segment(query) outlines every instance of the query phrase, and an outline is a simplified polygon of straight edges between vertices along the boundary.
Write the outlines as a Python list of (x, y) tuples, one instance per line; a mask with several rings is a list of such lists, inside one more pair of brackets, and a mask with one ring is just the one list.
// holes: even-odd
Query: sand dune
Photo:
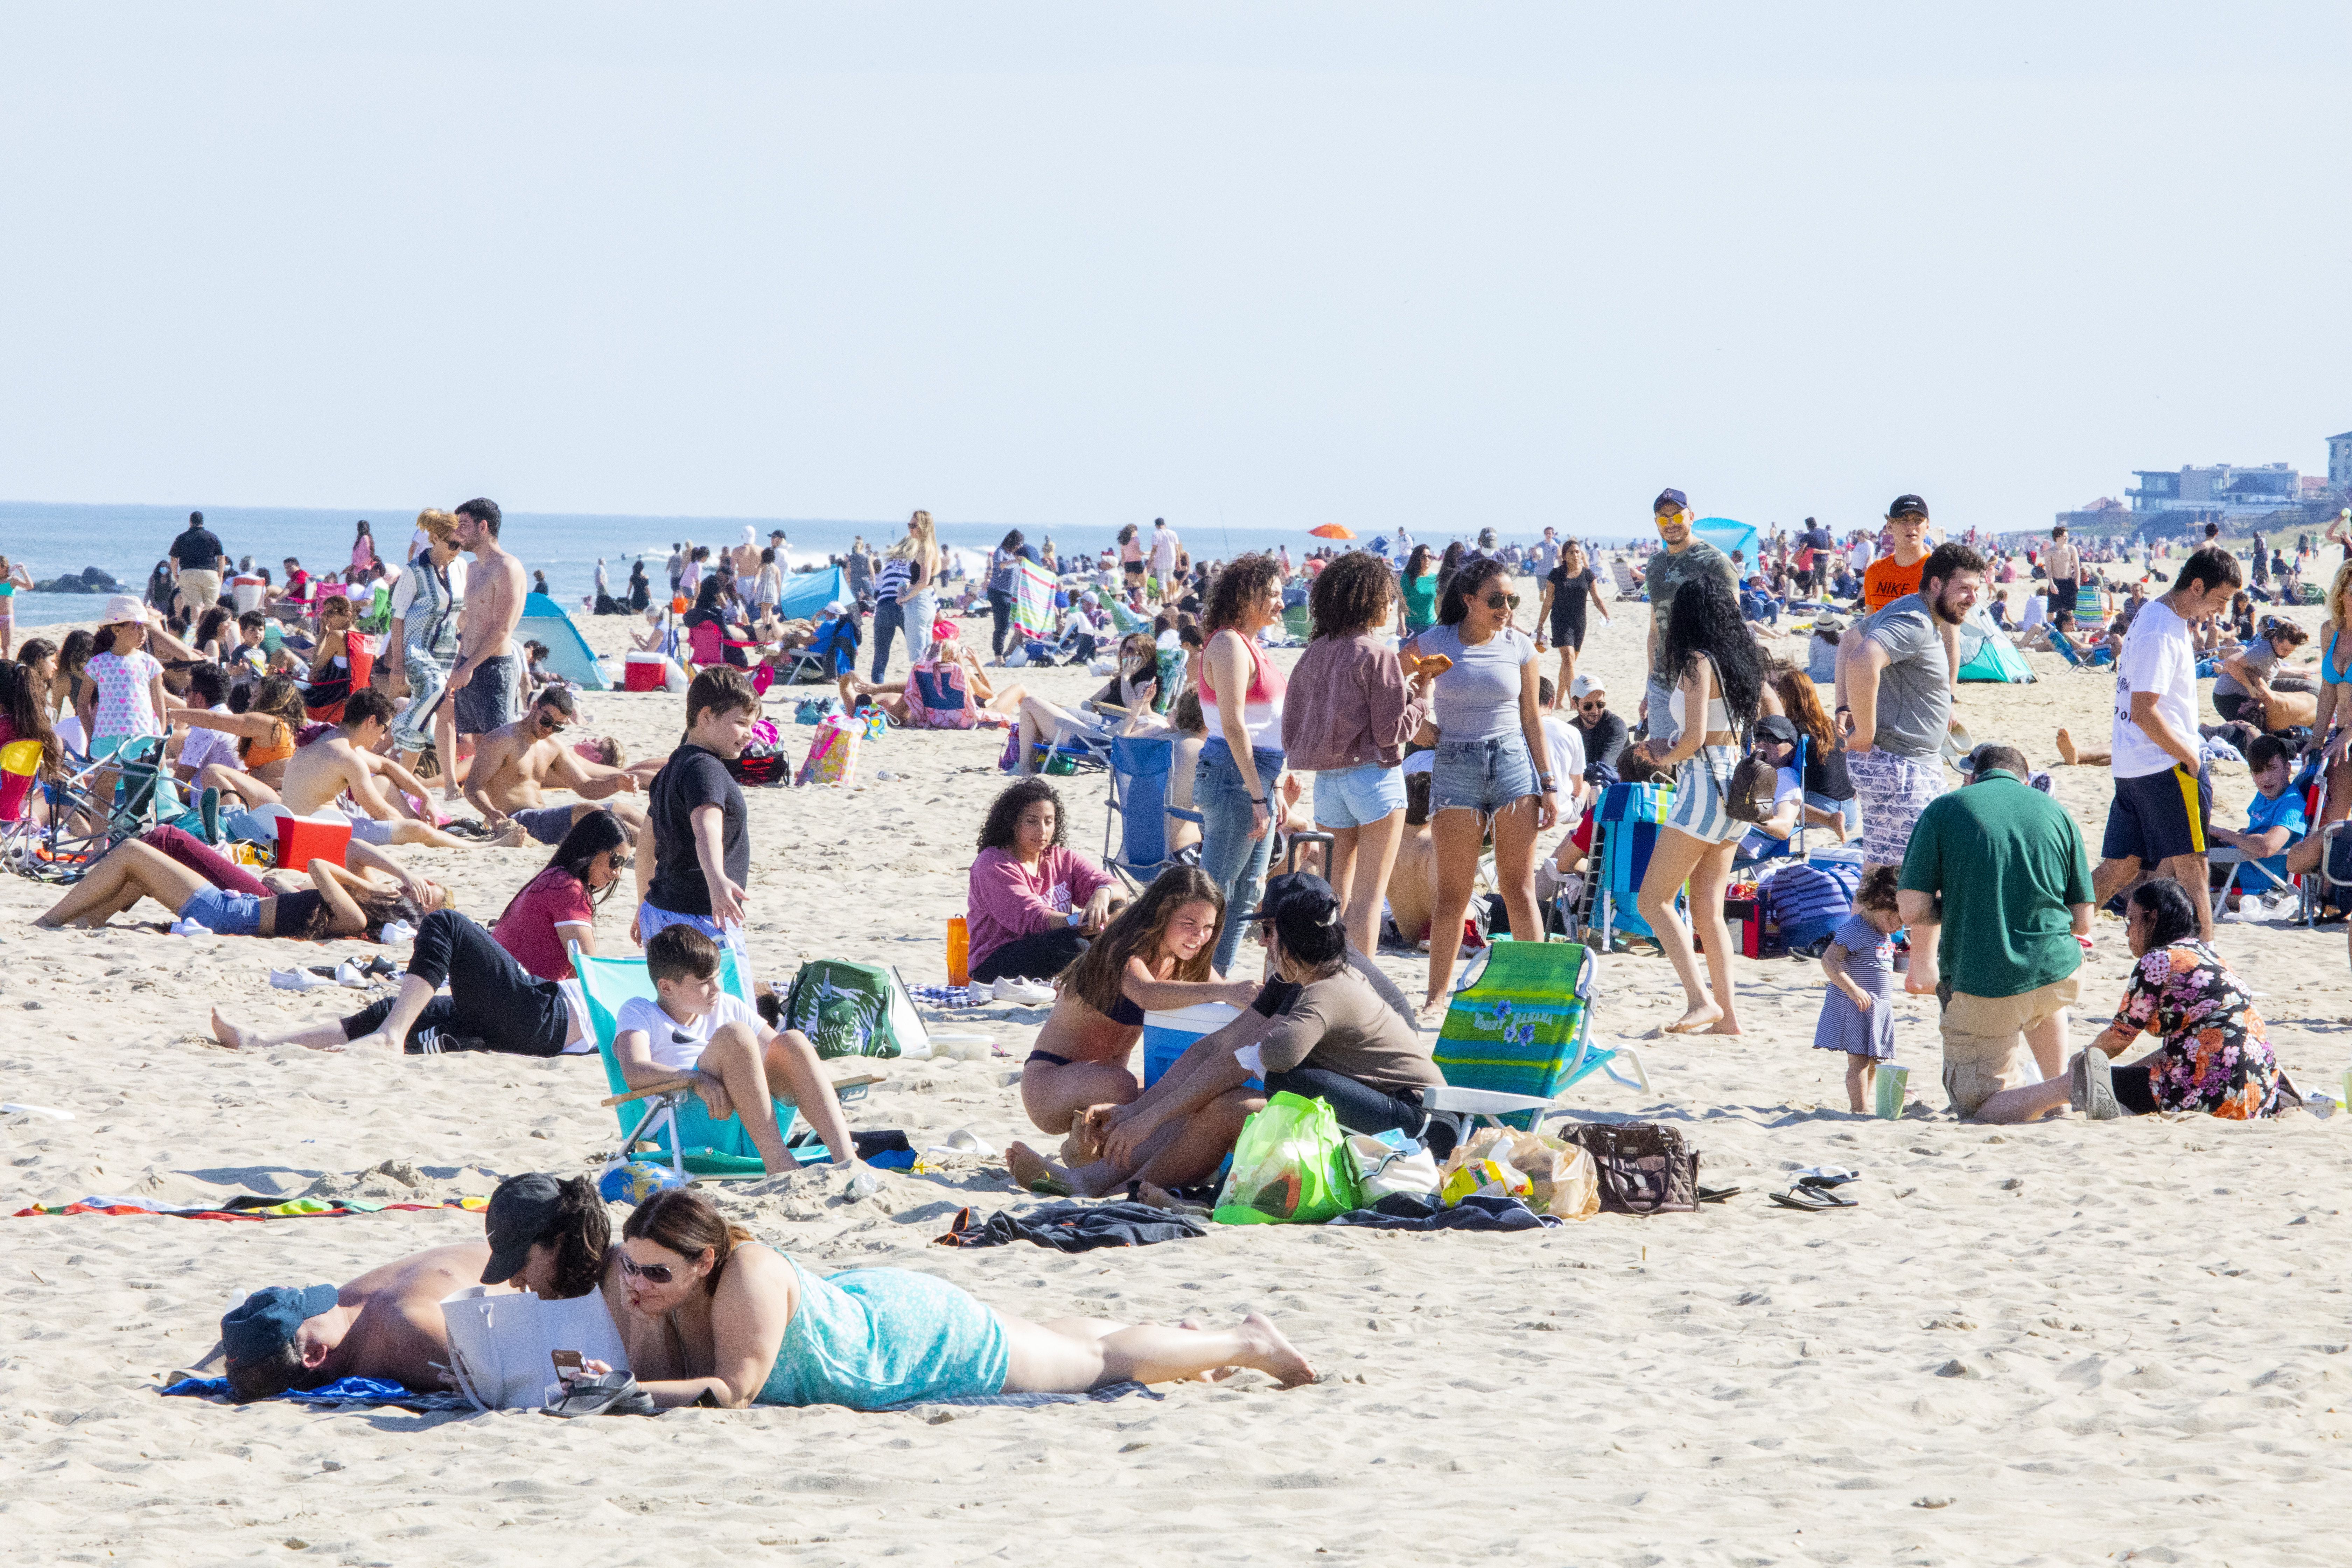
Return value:
[[(768, 1410), (600, 1422), (228, 1407), (152, 1392), (209, 1349), (220, 1310), (260, 1283), (344, 1279), (404, 1250), (479, 1233), (460, 1211), (239, 1224), (89, 1216), (7, 1219), (0, 1422), (16, 1485), (0, 1509), (19, 1561), (667, 1563), (747, 1560), (773, 1546), (799, 1562), (1334, 1562), (2306, 1563), (2339, 1555), (2352, 1373), (2342, 1276), (2352, 1118), (1963, 1126), (1941, 1110), (1932, 1004), (1903, 1001), (1897, 1037), (1923, 1102), (1898, 1123), (1847, 1115), (1839, 1058), (1808, 1048), (1822, 984), (1815, 964), (1739, 960), (1746, 1039), (1641, 1041), (1656, 1100), (1598, 1081), (1580, 1099), (1593, 1113), (1674, 1119), (1701, 1149), (1706, 1178), (1747, 1192), (1699, 1215), (1595, 1222), (1540, 1235), (1419, 1237), (1257, 1226), (1126, 1254), (932, 1247), (955, 1208), (1018, 1202), (1001, 1173), (967, 1159), (854, 1202), (830, 1172), (754, 1184), (728, 1200), (763, 1237), (816, 1265), (921, 1267), (1018, 1314), (1157, 1319), (1272, 1312), (1326, 1377), (1286, 1394), (1257, 1374), (1095, 1406), (884, 1415)], [(71, 1122), (5, 1116), (7, 1208), (111, 1193), (200, 1203), (231, 1191), (462, 1195), (513, 1171), (587, 1169), (616, 1139), (593, 1061), (222, 1052), (204, 1032), (215, 1002), (248, 1019), (312, 1019), (357, 1005), (356, 994), (269, 992), (266, 971), (310, 951), (118, 922), (100, 934), (33, 931), (45, 889), (0, 881), (0, 1099), (71, 1111)], [(1002, 734), (895, 732), (866, 748), (858, 788), (754, 792), (753, 943), (762, 972), (781, 980), (818, 954), (897, 963), (910, 981), (937, 983)], [(2351, 1059), (2344, 931), (2228, 924), (2218, 945), (2262, 994), (2280, 1058), (2306, 1089), (2327, 1086)], [(950, 1026), (990, 1036), (1007, 1057), (898, 1063), (853, 1121), (905, 1128), (919, 1147), (965, 1127), (996, 1148), (1026, 1131), (1010, 1080), (1042, 1012), (992, 1006)], [(2103, 737), (2112, 683), (2033, 655), (2039, 685), (1964, 689), (1964, 722), (2047, 763), (2056, 726)], [(1598, 1028), (1631, 1042), (1681, 1010), (1662, 960), (1605, 959)], [(488, 921), (544, 851), (406, 851)], [(1862, 1168), (1855, 1211), (1800, 1215), (1763, 1203), (1790, 1170), (1824, 1162)], [(676, 737), (676, 698), (594, 695), (585, 717), (645, 755)], [(2101, 920), (2078, 1043), (2119, 995), (2126, 955), (2119, 922)], [(1643, 614), (1633, 605), (1587, 650), (1631, 706)], [(2056, 793), (2095, 841), (2108, 795), (2104, 771), (2060, 768)], [(1102, 844), (1100, 776), (1060, 780), (1080, 847)], [(1059, 670), (1019, 679), (1072, 700), (1098, 682)], [(606, 952), (625, 948), (625, 892), (599, 924)], [(2232, 823), (2250, 792), (2241, 769), (2221, 775)], [(619, 622), (584, 622), (592, 641), (616, 645)]]

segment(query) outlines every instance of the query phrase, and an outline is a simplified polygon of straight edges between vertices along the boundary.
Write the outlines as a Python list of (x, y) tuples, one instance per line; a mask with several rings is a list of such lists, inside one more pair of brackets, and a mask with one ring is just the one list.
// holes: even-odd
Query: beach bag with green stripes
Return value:
[[(1594, 965), (1591, 953), (1582, 943), (1505, 941), (1493, 942), (1487, 962), (1472, 984), (1454, 994), (1432, 1057), (1449, 1087), (1549, 1099), (1559, 1090), (1581, 1057), (1590, 1028)], [(1499, 1118), (1505, 1124), (1528, 1131), (1535, 1113), (1524, 1110)]]
[(781, 1025), (806, 1035), (821, 1058), (849, 1057), (918, 1058), (930, 1054), (927, 1031), (907, 990), (893, 969), (832, 959), (817, 959), (803, 963), (786, 994)]

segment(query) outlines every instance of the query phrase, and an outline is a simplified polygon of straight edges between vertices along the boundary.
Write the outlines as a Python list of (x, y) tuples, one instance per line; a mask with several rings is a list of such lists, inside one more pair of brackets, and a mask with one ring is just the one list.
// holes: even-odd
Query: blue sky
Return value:
[(0, 495), (19, 499), (299, 506), (490, 493), (516, 510), (976, 520), (1095, 525), (1164, 514), (1182, 525), (1634, 529), (1668, 482), (1709, 513), (1857, 524), (1916, 489), (1947, 525), (2016, 529), (2127, 484), (2129, 468), (2221, 460), (2323, 466), (2322, 437), (2352, 426), (2341, 66), (2352, 54), (2352, 11), (2341, 6), (1088, 5), (227, 5), (13, 9), (0, 26)]

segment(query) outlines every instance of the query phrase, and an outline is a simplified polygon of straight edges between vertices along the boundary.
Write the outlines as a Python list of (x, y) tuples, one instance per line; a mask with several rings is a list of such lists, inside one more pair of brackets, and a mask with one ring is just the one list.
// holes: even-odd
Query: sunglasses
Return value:
[(617, 872), (630, 869), (634, 864), (634, 856), (626, 852), (617, 850), (610, 852), (608, 858), (612, 868)]
[(1577, 705), (1580, 711), (1597, 711), (1605, 708), (1605, 699), (1579, 701)]
[(672, 1266), (665, 1265), (640, 1266), (624, 1253), (620, 1261), (625, 1276), (642, 1279), (657, 1285), (665, 1285), (673, 1282), (675, 1271)]
[(1505, 594), (1497, 593), (1485, 596), (1483, 603), (1490, 609), (1517, 608), (1521, 602), (1520, 596), (1515, 594)]

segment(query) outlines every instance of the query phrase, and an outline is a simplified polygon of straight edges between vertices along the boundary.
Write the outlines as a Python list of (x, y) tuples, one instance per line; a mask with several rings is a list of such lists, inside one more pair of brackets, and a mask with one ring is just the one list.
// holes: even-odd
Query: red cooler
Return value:
[(659, 654), (632, 652), (627, 655), (625, 666), (625, 689), (633, 692), (658, 691), (665, 689), (668, 660)]
[(276, 817), (277, 841), (276, 866), (284, 868), (303, 869), (312, 858), (326, 859), (339, 866), (347, 866), (347, 851), (352, 831), (346, 821), (321, 822), (289, 816)]

